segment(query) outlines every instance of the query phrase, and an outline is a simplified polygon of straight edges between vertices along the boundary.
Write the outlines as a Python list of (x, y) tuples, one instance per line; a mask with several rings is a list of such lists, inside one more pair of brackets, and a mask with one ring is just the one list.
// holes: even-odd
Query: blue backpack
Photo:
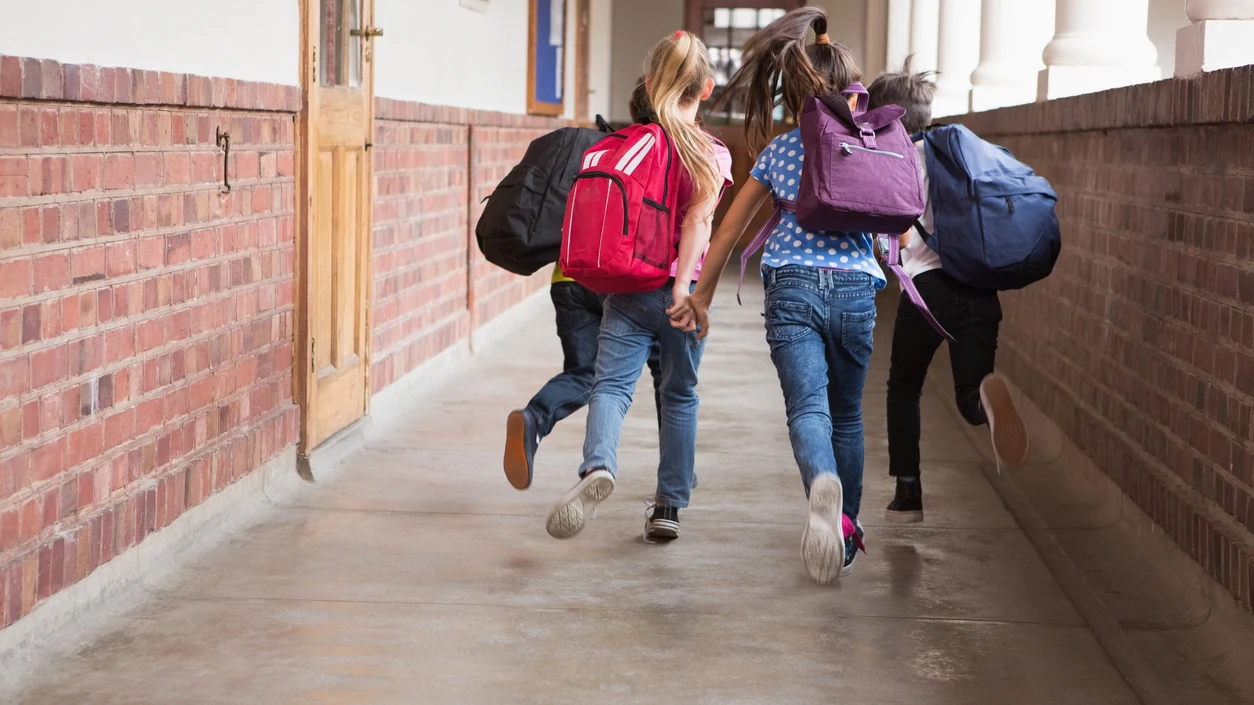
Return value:
[(1047, 180), (1013, 157), (1005, 148), (986, 142), (961, 125), (947, 125), (923, 134), (935, 233), (924, 233), (926, 243), (940, 255), (942, 270), (960, 282), (976, 289), (1017, 290), (1049, 276), (1061, 250), (1060, 226), (1054, 211), (1057, 197)]

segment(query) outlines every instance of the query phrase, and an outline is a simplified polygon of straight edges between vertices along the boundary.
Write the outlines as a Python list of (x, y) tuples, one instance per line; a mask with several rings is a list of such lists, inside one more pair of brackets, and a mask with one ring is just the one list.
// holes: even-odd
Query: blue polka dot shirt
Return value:
[[(877, 289), (886, 286), (886, 278), (874, 255), (871, 234), (810, 231), (799, 226), (795, 213), (784, 212), (780, 222), (766, 242), (762, 262), (763, 266), (776, 268), (788, 265), (800, 265), (867, 273), (875, 280)], [(804, 155), (799, 128), (774, 138), (761, 154), (750, 175), (769, 189), (775, 198), (797, 200)]]

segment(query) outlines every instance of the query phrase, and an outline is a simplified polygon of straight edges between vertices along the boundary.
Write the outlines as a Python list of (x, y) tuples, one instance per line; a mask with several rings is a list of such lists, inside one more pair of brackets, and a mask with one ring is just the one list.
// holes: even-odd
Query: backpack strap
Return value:
[(856, 95), (857, 101), (852, 112), (856, 116), (866, 112), (869, 108), (869, 93), (863, 85), (859, 82), (853, 82), (847, 86), (840, 94), (845, 98)]
[[(900, 257), (901, 253), (900, 235), (895, 234), (886, 236), (889, 242), (889, 250), (886, 256), (886, 263), (888, 267), (898, 279), (904, 291), (911, 301), (931, 327), (951, 343), (955, 339), (941, 326), (932, 313), (911, 279), (902, 266)], [(922, 231), (922, 227), (916, 222), (916, 226)]]
[(747, 247), (743, 250), (740, 261), (740, 273), (737, 290), (737, 298), (738, 304), (742, 304), (740, 294), (743, 280), (749, 259), (760, 249), (780, 222), (784, 211), (796, 213), (797, 201), (773, 198), (772, 214), (760, 229), (757, 234)]

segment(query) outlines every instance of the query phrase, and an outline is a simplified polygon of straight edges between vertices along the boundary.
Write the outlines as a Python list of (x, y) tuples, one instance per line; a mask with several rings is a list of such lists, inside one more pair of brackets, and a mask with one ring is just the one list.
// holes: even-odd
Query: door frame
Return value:
[[(313, 263), (310, 244), (313, 231), (314, 150), (318, 147), (315, 129), (319, 108), (315, 92), (318, 88), (317, 23), (316, 0), (298, 0), (300, 21), (299, 54), (301, 105), (295, 123), (295, 173), (296, 179), (294, 253), (293, 400), (300, 409), (298, 456), (303, 461), (311, 450), (307, 442), (313, 434), (316, 410), (312, 407), (316, 390), (312, 351), (312, 332), (310, 303), (312, 299)], [(364, 374), (363, 417), (368, 413), (370, 404), (373, 316), (373, 216), (375, 187), (373, 149), (365, 149), (363, 168), (367, 175), (361, 210), (364, 253), (362, 297), (359, 313), (366, 332), (362, 360)], [(374, 66), (377, 55), (373, 50), (373, 40), (362, 41), (362, 88), (370, 95), (365, 107), (366, 133), (371, 144), (374, 139)], [(360, 0), (362, 4), (361, 26), (374, 26), (374, 0)], [(309, 472), (307, 462), (297, 462), (303, 476)]]

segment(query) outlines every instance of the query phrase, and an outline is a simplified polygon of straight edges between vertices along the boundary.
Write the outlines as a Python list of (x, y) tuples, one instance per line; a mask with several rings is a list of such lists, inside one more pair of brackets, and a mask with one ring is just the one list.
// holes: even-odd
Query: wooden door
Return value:
[(301, 115), (300, 254), (301, 295), (298, 330), (305, 345), (298, 345), (297, 366), (298, 394), (302, 408), (302, 448), (307, 451), (364, 415), (368, 404), (369, 338), (369, 304), (371, 299), (372, 201), (373, 44), (381, 32), (373, 27), (373, 0), (304, 0), (305, 105)]

